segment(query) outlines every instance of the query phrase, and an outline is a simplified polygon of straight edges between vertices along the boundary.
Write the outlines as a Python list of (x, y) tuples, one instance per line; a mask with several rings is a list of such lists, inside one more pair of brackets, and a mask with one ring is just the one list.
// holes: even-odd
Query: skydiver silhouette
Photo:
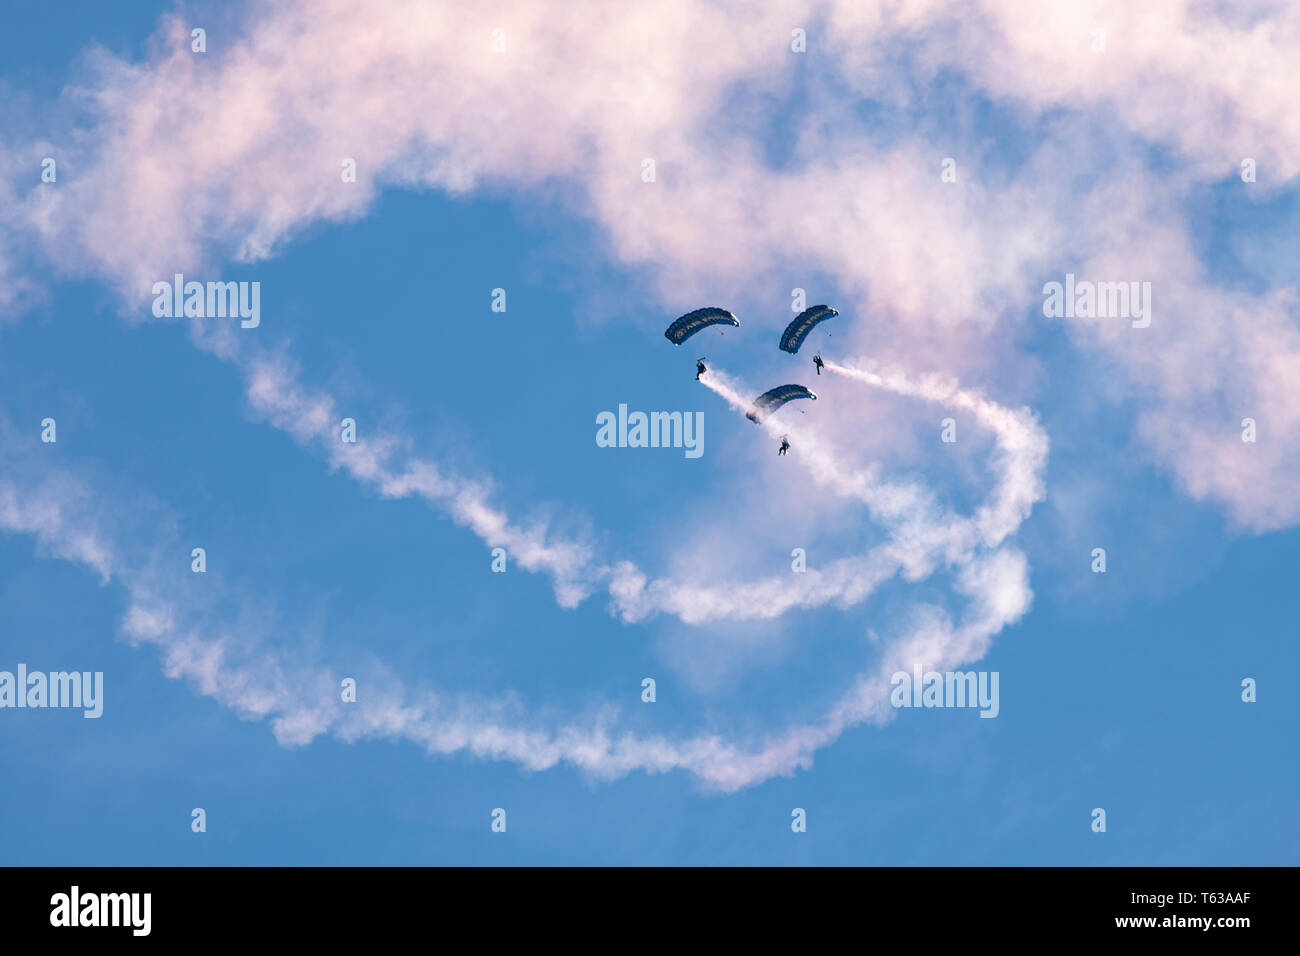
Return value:
[(819, 376), (824, 365), (824, 363), (819, 353), (814, 355), (813, 361)]
[(790, 445), (786, 436), (782, 436), (778, 455), (782, 456), (786, 455)]
[(696, 380), (698, 381), (701, 375), (705, 373), (707, 369), (702, 358), (697, 360), (697, 369)]

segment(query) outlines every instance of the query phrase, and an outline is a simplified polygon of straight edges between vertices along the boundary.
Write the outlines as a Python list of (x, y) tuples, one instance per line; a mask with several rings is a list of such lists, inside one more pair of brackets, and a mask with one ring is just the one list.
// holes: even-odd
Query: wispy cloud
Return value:
[[(147, 63), (129, 64), (100, 51), (88, 58), (89, 76), (65, 94), (81, 125), (48, 132), (49, 148), (66, 160), (58, 186), (18, 189), (0, 230), (0, 295), (14, 298), (19, 270), (4, 267), (3, 233), (39, 234), (56, 270), (104, 277), (135, 307), (158, 276), (266, 257), (310, 223), (358, 218), (387, 185), (558, 194), (601, 226), (612, 255), (656, 278), (666, 297), (689, 297), (692, 289), (744, 292), (774, 279), (793, 286), (809, 275), (833, 275), (845, 304), (871, 321), (847, 339), (885, 362), (915, 362), (965, 377), (999, 368), (1010, 381), (1027, 379), (1016, 343), (1034, 316), (1041, 282), (1074, 267), (1104, 278), (1153, 281), (1159, 316), (1141, 335), (1075, 320), (1072, 334), (1084, 354), (1100, 350), (1141, 412), (1137, 437), (1191, 495), (1219, 503), (1246, 529), (1280, 528), (1300, 519), (1300, 424), (1294, 370), (1300, 358), (1294, 289), (1227, 290), (1208, 278), (1182, 207), (1205, 183), (1232, 183), (1246, 201), (1293, 185), (1300, 168), (1300, 132), (1286, 66), (1300, 54), (1300, 14), (1289, 4), (1191, 2), (1041, 4), (984, 0), (957, 17), (932, 2), (740, 4), (676, 0), (609, 14), (597, 3), (545, 11), (517, 2), (439, 5), (390, 0), (369, 4), (363, 26), (351, 4), (280, 2), (249, 9), (238, 25), (222, 24), (209, 55), (190, 53), (187, 21), (165, 19)], [(1227, 425), (1246, 416), (1261, 419), (1261, 441), (1243, 449)], [(772, 128), (770, 104), (784, 101), (803, 122), (790, 131)], [(990, 144), (986, 124), (991, 111), (1017, 144), (1003, 151)], [(880, 105), (882, 118), (867, 125), (853, 110), (860, 101)], [(1258, 182), (1241, 184), (1236, 175), (1244, 158), (1258, 162)], [(808, 54), (790, 51), (793, 28), (807, 30)], [(955, 159), (957, 182), (940, 182), (943, 158)], [(357, 182), (342, 182), (342, 160), (356, 160)], [(641, 181), (644, 159), (656, 161), (655, 183)], [(787, 157), (771, 160), (772, 138), (785, 140)], [(960, 75), (961, 97), (942, 85)]]

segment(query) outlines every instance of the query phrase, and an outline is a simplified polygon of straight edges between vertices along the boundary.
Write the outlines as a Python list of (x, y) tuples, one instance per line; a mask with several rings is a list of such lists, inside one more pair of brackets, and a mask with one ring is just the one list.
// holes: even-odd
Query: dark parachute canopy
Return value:
[(807, 336), (817, 324), (839, 314), (836, 309), (823, 304), (808, 308), (795, 317), (787, 327), (782, 335), (779, 348), (792, 354), (797, 353)]
[(737, 327), (741, 324), (732, 313), (724, 309), (712, 307), (695, 310), (679, 317), (671, 323), (664, 333), (666, 338), (678, 345), (702, 329), (710, 325), (726, 323)]
[(753, 422), (760, 423), (770, 415), (790, 401), (797, 399), (809, 399), (816, 400), (817, 396), (810, 390), (804, 386), (796, 384), (786, 384), (771, 389), (756, 398), (746, 415)]

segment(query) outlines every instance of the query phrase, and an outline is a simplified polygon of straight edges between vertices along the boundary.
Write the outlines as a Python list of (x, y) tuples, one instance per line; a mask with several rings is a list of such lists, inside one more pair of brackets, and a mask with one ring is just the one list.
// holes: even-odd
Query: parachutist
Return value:
[(824, 363), (819, 353), (814, 355), (813, 362), (819, 376), (824, 367)]
[(698, 359), (697, 362), (697, 369), (696, 380), (699, 381), (701, 375), (705, 373), (707, 369), (702, 359)]
[(787, 454), (790, 444), (786, 436), (782, 436), (780, 446), (778, 453), (779, 456), (783, 456)]

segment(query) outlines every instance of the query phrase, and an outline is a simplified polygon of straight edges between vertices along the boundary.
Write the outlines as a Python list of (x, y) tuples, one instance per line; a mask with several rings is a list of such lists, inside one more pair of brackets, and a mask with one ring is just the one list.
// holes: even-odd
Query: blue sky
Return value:
[[(35, 228), (28, 199), (1, 246), (36, 292), (9, 303), (0, 329), (1, 435), (11, 455), (3, 478), (36, 502), (72, 482), (85, 492), (60, 533), (86, 525), (112, 544), (122, 577), (107, 581), (30, 532), (0, 535), (0, 669), (103, 671), (106, 708), (97, 721), (70, 710), (0, 710), (5, 864), (1283, 865), (1300, 857), (1294, 696), (1300, 595), (1291, 584), (1300, 535), (1288, 513), (1254, 511), (1146, 434), (1148, 410), (1204, 421), (1218, 405), (1234, 441), (1240, 392), (1198, 399), (1144, 371), (1146, 358), (1042, 317), (1040, 284), (1108, 251), (1048, 238), (981, 294), (1003, 297), (996, 327), (920, 327), (884, 278), (847, 276), (803, 247), (770, 261), (687, 268), (609, 222), (611, 196), (574, 201), (564, 179), (489, 171), (468, 190), (408, 184), (401, 169), (375, 181), (364, 203), (300, 221), (265, 254), (241, 255), (239, 228), (204, 222), (187, 275), (262, 283), (262, 326), (232, 333), (253, 357), (224, 361), (185, 323), (151, 320), (148, 296), (122, 294), (135, 270), (169, 279), (157, 256), (125, 265), (103, 249), (134, 249), (135, 226), (97, 245), (74, 225)], [(543, 770), (467, 753), (433, 754), (401, 736), (350, 739), (343, 719), (301, 747), (192, 680), (168, 678), (161, 647), (129, 640), (130, 582), (149, 581), (178, 612), (177, 634), (230, 632), (244, 663), (284, 668), (286, 694), (312, 694), (294, 668), (362, 675), (448, 696), (481, 721), (501, 699), (523, 728), (570, 726), (612, 707), (614, 732), (685, 742), (710, 733), (743, 744), (816, 719), (911, 626), (921, 603), (962, 614), (951, 567), (912, 582), (896, 577), (852, 606), (799, 607), (770, 619), (686, 620), (666, 605), (643, 617), (620, 613), (600, 581), (576, 607), (561, 606), (552, 577), (521, 568), (491, 574), (489, 542), (421, 499), (384, 496), (331, 460), (327, 443), (293, 438), (250, 400), (247, 374), (267, 360), (376, 434), (453, 474), (491, 481), (491, 502), (517, 520), (547, 513), (550, 533), (659, 576), (716, 584), (789, 575), (791, 547), (806, 547), (814, 566), (879, 545), (885, 533), (803, 469), (810, 440), (779, 461), (774, 440), (693, 379), (697, 354), (758, 390), (789, 380), (813, 385), (820, 399), (788, 427), (814, 426), (837, 450), (966, 514), (990, 494), (992, 443), (972, 427), (951, 450), (938, 443), (939, 409), (875, 392), (776, 351), (794, 284), (842, 309), (832, 336), (809, 340), (830, 358), (862, 364), (880, 345), (896, 368), (949, 373), (1009, 408), (1029, 407), (1051, 444), (1040, 499), (1004, 546), (1025, 556), (1033, 605), (990, 634), (987, 652), (959, 668), (1000, 673), (1000, 712), (909, 710), (847, 728), (803, 766), (721, 790), (694, 771), (591, 773), (562, 760)], [(47, 149), (72, 155), (52, 189), (77, 188), (104, 159), (62, 87), (113, 82), (84, 63), (91, 42), (150, 70), (149, 39), (169, 5), (54, 4), (4, 13), (0, 84), (23, 95), (0, 134), (11, 195), (28, 197)], [(858, 117), (846, 135), (889, 151), (955, 116), (991, 190), (969, 209), (1010, 208), (1031, 148), (1050, 150), (1053, 125), (1096, 123), (1088, 105), (1037, 110), (920, 70), (930, 102), (918, 113), (861, 92), (862, 76), (822, 77), (820, 65), (740, 122), (760, 145), (773, 130)], [(1201, 183), (1190, 145), (1129, 128), (1106, 142), (1125, 166), (1178, 180), (1152, 207), (1186, 231), (1208, 290), (1264, 298), (1295, 283), (1276, 247), (1296, 223), (1293, 179), (1261, 201), (1232, 199), (1232, 175)], [(706, 453), (597, 447), (595, 414), (618, 408), (704, 412)], [(674, 315), (703, 304), (734, 304), (743, 328), (672, 348), (661, 332)], [(800, 148), (759, 159), (765, 176), (815, 162)], [(1288, 456), (1248, 480), (1285, 499)], [(1106, 180), (1110, 172), (1082, 163), (1065, 181)], [(1258, 373), (1243, 360), (1218, 371), (1230, 383)], [(207, 549), (208, 573), (189, 573), (193, 546)], [(1107, 574), (1090, 572), (1090, 551), (1107, 548)], [(39, 422), (57, 419), (58, 443), (41, 443)], [(207, 810), (207, 833), (190, 832), (191, 808)], [(183, 205), (152, 230), (182, 230)], [(657, 679), (658, 701), (640, 702), (644, 676)], [(1258, 680), (1258, 702), (1240, 701), (1244, 677)], [(1092, 808), (1106, 808), (1107, 832), (1090, 831)], [(807, 810), (807, 833), (790, 831), (794, 807)], [(489, 829), (495, 807), (507, 809), (507, 833)], [(506, 313), (489, 309), (496, 287), (508, 292)], [(887, 263), (894, 251), (864, 247), (863, 258)], [(1091, 202), (1092, 185), (1058, 200)]]

